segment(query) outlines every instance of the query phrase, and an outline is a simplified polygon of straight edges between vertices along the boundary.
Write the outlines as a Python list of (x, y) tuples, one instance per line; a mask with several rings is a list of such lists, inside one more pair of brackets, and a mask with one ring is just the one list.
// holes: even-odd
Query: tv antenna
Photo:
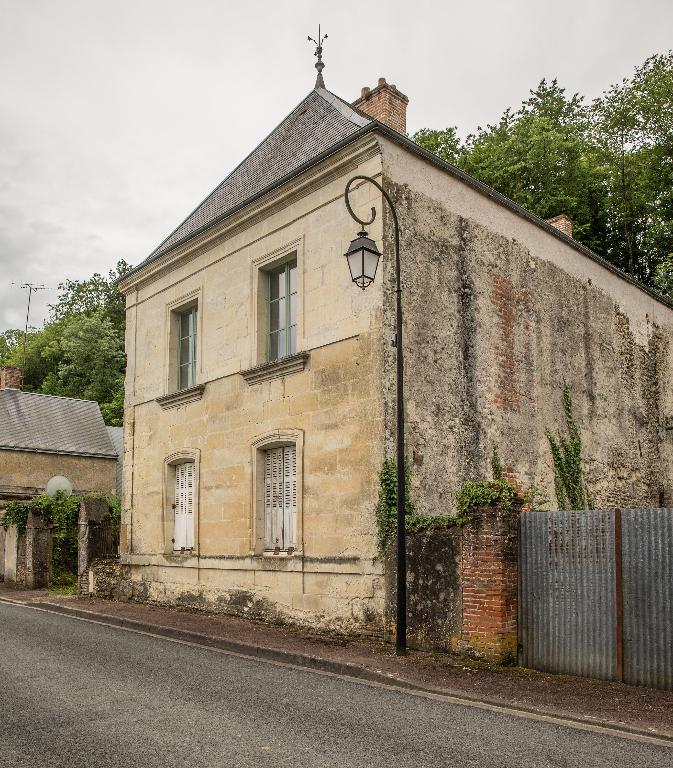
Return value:
[[(25, 376), (25, 372), (27, 351), (27, 336), (29, 325), (29, 318), (32, 293), (42, 290), (52, 290), (47, 286), (30, 283), (25, 283), (18, 286), (19, 288), (28, 290), (27, 308), (24, 334), (23, 347), (22, 380), (22, 385)], [(17, 285), (16, 283), (12, 283), (12, 285)]]

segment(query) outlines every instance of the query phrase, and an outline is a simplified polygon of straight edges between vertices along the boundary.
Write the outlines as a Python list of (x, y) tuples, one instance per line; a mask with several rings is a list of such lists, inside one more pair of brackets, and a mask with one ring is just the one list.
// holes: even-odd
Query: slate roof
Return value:
[(118, 458), (105, 425), (97, 402), (23, 392), (17, 389), (2, 389), (0, 393), (0, 449), (5, 449), (88, 456)]
[(136, 269), (160, 256), (182, 241), (187, 240), (243, 204), (276, 184), (282, 179), (331, 149), (339, 145), (375, 122), (353, 108), (340, 98), (323, 88), (315, 88), (206, 199)]

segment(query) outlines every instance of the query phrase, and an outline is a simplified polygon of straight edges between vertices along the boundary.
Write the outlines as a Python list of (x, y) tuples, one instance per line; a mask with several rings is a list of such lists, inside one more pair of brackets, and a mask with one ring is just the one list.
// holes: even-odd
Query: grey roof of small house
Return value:
[(121, 497), (123, 482), (123, 427), (107, 426), (106, 428), (114, 448), (117, 453), (116, 476), (116, 487), (117, 495)]
[(354, 109), (340, 98), (323, 88), (316, 88), (267, 136), (181, 224), (136, 269), (162, 255), (179, 243), (189, 239), (246, 202), (275, 185), (282, 179), (375, 122)]
[(0, 394), (0, 449), (18, 450), (36, 452), (117, 458), (117, 453), (105, 425), (97, 402), (23, 392), (17, 389), (1, 389)]

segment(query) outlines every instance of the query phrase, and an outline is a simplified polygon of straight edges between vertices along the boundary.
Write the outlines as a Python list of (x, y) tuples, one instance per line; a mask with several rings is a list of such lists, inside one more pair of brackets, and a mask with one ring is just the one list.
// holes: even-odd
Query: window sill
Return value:
[(270, 362), (267, 362), (240, 372), (243, 378), (250, 385), (277, 378), (294, 373), (302, 372), (309, 357), (309, 352), (302, 352)]
[(179, 407), (188, 403), (200, 400), (205, 389), (205, 385), (201, 384), (189, 388), (183, 389), (173, 393), (155, 398), (156, 402), (164, 409)]

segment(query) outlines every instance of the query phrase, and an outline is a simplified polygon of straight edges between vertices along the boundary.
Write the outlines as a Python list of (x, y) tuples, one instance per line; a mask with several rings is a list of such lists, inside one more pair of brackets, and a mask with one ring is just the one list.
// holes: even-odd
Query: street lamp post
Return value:
[(394, 225), (395, 244), (396, 292), (396, 384), (397, 398), (396, 402), (397, 444), (397, 581), (396, 622), (396, 653), (403, 656), (406, 652), (406, 576), (405, 473), (404, 417), (401, 284), (400, 263), (399, 226), (396, 209), (390, 197), (379, 183), (371, 177), (359, 175), (349, 179), (345, 189), (345, 204), (352, 218), (361, 225), (362, 229), (352, 242), (346, 254), (353, 282), (363, 290), (373, 282), (381, 255), (374, 241), (369, 238), (365, 229), (376, 219), (376, 207), (371, 207), (371, 218), (365, 222), (355, 214), (350, 204), (349, 195), (352, 184), (359, 181), (371, 183), (380, 191), (387, 202), (391, 211)]

